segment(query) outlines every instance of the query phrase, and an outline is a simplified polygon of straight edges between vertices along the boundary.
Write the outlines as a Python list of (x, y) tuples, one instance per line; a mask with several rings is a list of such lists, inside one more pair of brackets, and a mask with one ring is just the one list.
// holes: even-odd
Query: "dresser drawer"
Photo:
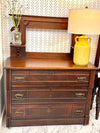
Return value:
[(88, 86), (89, 84), (89, 72), (87, 71), (39, 71), (41, 70), (37, 71), (14, 71), (13, 69), (12, 74), (12, 85), (26, 85), (47, 86), (53, 85), (56, 86), (60, 86), (58, 85), (62, 84), (62, 86), (67, 86), (67, 85), (71, 86), (74, 85), (75, 86), (79, 85)]
[(87, 91), (44, 91), (46, 92), (42, 91), (29, 91), (29, 98), (47, 98), (45, 99), (50, 98), (60, 99), (58, 98), (63, 99), (68, 99), (71, 98), (69, 99), (74, 98), (78, 99), (85, 98), (86, 100), (87, 95)]
[(53, 101), (55, 102), (59, 100), (61, 101), (65, 100), (65, 101), (69, 100), (73, 100), (74, 102), (75, 98), (77, 101), (78, 99), (83, 100), (87, 99), (87, 94), (88, 90), (86, 89), (81, 90), (79, 89), (72, 90), (70, 89), (62, 89), (64, 88), (57, 89), (53, 89), (53, 86), (51, 90), (49, 89), (42, 89), (36, 88), (38, 89), (34, 89), (28, 88), (30, 89), (19, 91), (21, 90), (13, 90), (11, 91), (12, 97), (12, 103), (21, 104), (26, 103), (26, 104), (38, 101), (50, 102), (51, 99), (53, 103)]
[(85, 105), (84, 103), (80, 104), (65, 104), (61, 103), (63, 104), (57, 103), (59, 104), (44, 104), (30, 105), (26, 107), (24, 106), (26, 105), (19, 106), (13, 105), (12, 108), (12, 119), (48, 119), (63, 118), (81, 117), (85, 116), (84, 115), (85, 109)]

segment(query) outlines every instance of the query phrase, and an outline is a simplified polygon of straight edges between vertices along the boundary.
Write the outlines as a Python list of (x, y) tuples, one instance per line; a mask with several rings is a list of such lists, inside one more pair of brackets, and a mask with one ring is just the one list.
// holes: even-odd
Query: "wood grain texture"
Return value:
[(10, 53), (11, 57), (21, 57), (25, 56), (25, 46), (23, 45), (15, 45), (11, 44), (10, 47)]
[(58, 59), (60, 58), (56, 59), (58, 58), (52, 59), (43, 59), (42, 57), (39, 59), (23, 58), (8, 58), (4, 63), (4, 68), (9, 69), (31, 69), (29, 70), (34, 69), (42, 69), (47, 70), (45, 69), (50, 70), (51, 68), (51, 70), (55, 69), (54, 70), (56, 69), (59, 70), (99, 70), (90, 63), (86, 66), (80, 66), (73, 64), (73, 61), (72, 60)]
[(11, 116), (10, 118), (11, 114), (11, 90), (10, 92), (11, 88), (11, 70), (7, 70), (6, 73), (6, 117), (7, 115), (6, 119), (6, 123), (7, 127), (10, 127), (11, 125)]
[(80, 118), (73, 118), (65, 119), (66, 118), (59, 119), (48, 119), (50, 120), (46, 119), (32, 119), (25, 121), (27, 120), (11, 120), (11, 125), (15, 127), (16, 126), (31, 126), (35, 125), (33, 126), (47, 125), (61, 125), (74, 124), (74, 125), (77, 124), (84, 124), (84, 117)]
[(52, 104), (54, 103), (50, 104), (48, 101), (48, 104), (38, 104), (38, 103), (34, 105), (35, 104), (31, 105), (29, 105), (26, 107), (25, 105), (19, 106), (21, 105), (13, 105), (12, 110), (12, 118), (13, 120), (22, 119), (48, 119), (48, 120), (50, 119), (65, 118), (63, 119), (72, 118), (82, 117), (84, 116), (84, 112), (85, 108), (83, 107), (85, 107), (85, 103), (79, 104), (70, 103), (66, 103)]
[[(89, 68), (85, 70), (83, 69), (71, 69), (72, 66), (69, 67), (71, 68), (67, 70), (63, 69), (61, 70), (55, 69), (44, 69), (21, 69), (13, 68), (7, 69), (7, 77), (11, 77), (7, 85), (8, 87), (10, 83), (11, 88), (8, 93), (9, 96), (7, 98), (9, 103), (7, 103), (7, 112), (9, 117), (7, 117), (7, 126), (13, 126), (28, 125), (30, 121), (30, 126), (31, 125), (36, 125), (55, 124), (53, 121), (57, 122), (56, 124), (82, 124), (87, 125), (89, 121), (89, 115), (91, 102), (92, 92), (93, 83), (95, 71), (95, 69)], [(59, 118), (63, 120), (59, 123), (58, 122)], [(37, 82), (37, 86), (35, 80), (39, 80), (41, 82)], [(50, 80), (54, 80), (54, 83), (50, 82)], [(20, 121), (19, 120), (23, 122), (21, 123), (16, 123)], [(83, 120), (80, 123), (79, 119)], [(88, 82), (88, 84), (84, 81), (85, 80)], [(62, 83), (58, 80), (62, 80)], [(68, 80), (73, 81), (73, 82), (68, 82), (70, 81)], [(75, 83), (74, 82), (77, 81), (77, 84)], [(33, 121), (36, 123), (31, 123)], [(85, 79), (82, 77), (86, 76), (85, 77)], [(69, 62), (69, 59), (68, 61), (65, 62)], [(69, 77), (72, 76), (72, 78)], [(64, 83), (67, 82), (67, 84)], [(24, 121), (25, 119), (26, 123)], [(38, 60), (40, 59), (35, 59)], [(39, 119), (40, 121), (37, 120)], [(69, 122), (67, 121), (70, 120)]]
[(21, 21), (20, 24), (20, 31), (22, 34), (22, 45), (25, 45), (26, 41), (26, 28), (43, 29), (54, 29), (67, 30), (68, 24), (68, 18), (58, 17), (52, 17), (40, 16), (36, 16), (22, 15)]

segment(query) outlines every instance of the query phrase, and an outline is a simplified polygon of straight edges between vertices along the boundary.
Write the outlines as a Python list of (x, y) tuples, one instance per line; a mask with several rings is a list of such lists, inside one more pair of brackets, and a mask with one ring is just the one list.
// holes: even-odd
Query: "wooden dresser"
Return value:
[(72, 60), (74, 41), (75, 35), (72, 36), (71, 53), (67, 54), (68, 53), (30, 53), (25, 51), (26, 37), (26, 28), (46, 29), (50, 29), (67, 30), (68, 22), (68, 18), (50, 17), (33, 16), (23, 15), (21, 21), (20, 26), (20, 30), (22, 34), (22, 46), (15, 45), (11, 45), (10, 49), (11, 53), (9, 58), (5, 61), (4, 66), (6, 70), (6, 95), (7, 99), (6, 106), (6, 122), (8, 127), (15, 126), (41, 125), (52, 125), (75, 124), (83, 124), (85, 125), (89, 123), (89, 116), (92, 96), (92, 92), (94, 85), (95, 71), (96, 73), (97, 68), (90, 63), (86, 66), (80, 66), (74, 65)]
[(72, 60), (54, 59), (28, 59), (24, 58), (20, 59), (12, 58), (8, 58), (6, 62), (5, 63), (6, 73), (7, 105), (7, 127), (14, 126), (37, 125), (48, 125), (55, 124), (53, 125), (64, 124), (88, 124), (89, 120), (89, 115), (92, 95), (92, 91), (94, 83), (95, 72), (96, 68), (91, 64), (87, 66), (83, 67), (77, 66), (73, 64)]

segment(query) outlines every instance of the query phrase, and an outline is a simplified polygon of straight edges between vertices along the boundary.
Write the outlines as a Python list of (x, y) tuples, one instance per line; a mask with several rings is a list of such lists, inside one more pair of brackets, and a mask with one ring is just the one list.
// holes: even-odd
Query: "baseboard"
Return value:
[(2, 123), (5, 112), (5, 105), (4, 105), (0, 118), (0, 129), (2, 127)]

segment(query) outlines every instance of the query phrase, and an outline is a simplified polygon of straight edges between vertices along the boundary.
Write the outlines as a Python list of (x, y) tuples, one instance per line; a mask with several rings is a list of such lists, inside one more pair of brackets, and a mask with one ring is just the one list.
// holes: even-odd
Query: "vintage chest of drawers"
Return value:
[(89, 116), (92, 94), (92, 89), (93, 89), (95, 73), (96, 69), (93, 65), (89, 63), (88, 66), (75, 66), (72, 62), (71, 60), (59, 60), (51, 59), (53, 60), (47, 59), (28, 59), (8, 58), (6, 62), (5, 61), (6, 77), (6, 91), (7, 101), (6, 105), (7, 113), (6, 111), (7, 125), (8, 127), (15, 126), (39, 125), (43, 125), (74, 124), (84, 124), (84, 125), (88, 124), (89, 120)]

